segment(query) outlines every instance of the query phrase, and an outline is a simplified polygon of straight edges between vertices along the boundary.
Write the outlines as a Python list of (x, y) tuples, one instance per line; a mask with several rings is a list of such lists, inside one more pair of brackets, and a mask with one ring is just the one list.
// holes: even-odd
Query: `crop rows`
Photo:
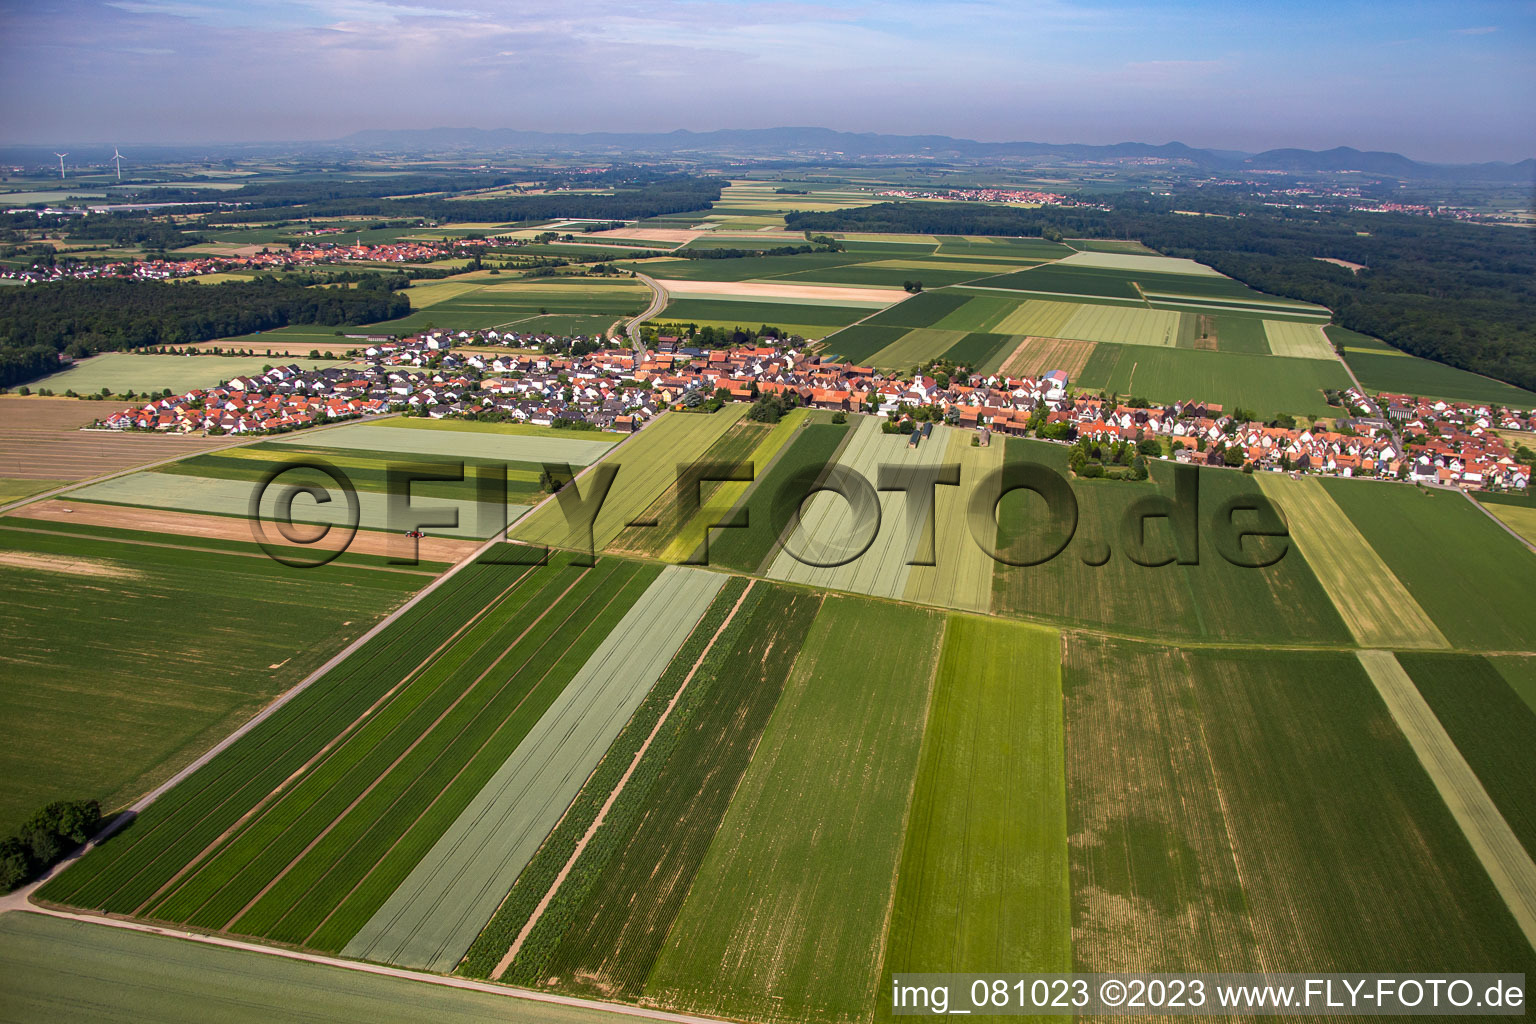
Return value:
[(817, 422), (809, 424), (795, 436), (766, 473), (760, 474), (736, 512), (733, 522), (746, 515), (746, 526), (722, 528), (712, 531), (708, 551), (708, 564), (754, 574), (773, 550), (779, 539), (777, 524), (787, 524), (791, 510), (774, 506), (780, 488), (800, 474), (824, 468), (832, 463), (851, 431), (848, 425)]
[(753, 595), (760, 602), (742, 614), (705, 661), (689, 690), (689, 711), (648, 769), (655, 774), (654, 784), (625, 802), (625, 827), (609, 829), (607, 849), (591, 868), (594, 876), (581, 901), (572, 901), (565, 927), (549, 936), (552, 948), (543, 956), (520, 957), (512, 966), (514, 979), (543, 982), (570, 991), (638, 997), (713, 839), (821, 605), (820, 597), (759, 584)]
[[(577, 590), (553, 609), (545, 623), (568, 611), (568, 617), (533, 651), (527, 649), (545, 632), (544, 623), (531, 630), (488, 679), (505, 679), (478, 711), (466, 700), (331, 833), (305, 853), (293, 870), (235, 923), (234, 930), (302, 943), (324, 925), (331, 947), (372, 913), (468, 802), (560, 690), (563, 682), (552, 673), (541, 676), (532, 661), (570, 656), (566, 643), (585, 637), (584, 628), (601, 629), (605, 619), (615, 616), (626, 589), (632, 594), (644, 581), (610, 577), (606, 584), (598, 582), (580, 606), (571, 607)], [(611, 602), (606, 588), (619, 589), (620, 599)], [(587, 619), (593, 606), (603, 609), (595, 619)]]
[[(458, 967), (461, 974), (488, 979), (544, 897), (661, 716), (747, 586), (745, 578), (733, 577), (722, 589), (629, 722), (620, 733), (557, 826), (544, 841)], [(643, 802), (655, 781), (656, 770), (690, 716), (706, 681), (702, 673), (690, 685), (627, 782), (626, 787), (523, 946), (522, 957), (548, 956), (550, 935), (558, 936), (568, 923), (573, 892), (585, 892), (615, 838), (628, 833), (634, 807)], [(745, 599), (741, 609), (716, 648), (727, 648), (762, 598), (762, 589)]]
[(43, 890), (44, 899), (119, 913), (132, 913), (191, 858), (324, 747), (400, 679), (401, 666), (414, 666), (431, 656), (435, 647), (522, 583), (522, 577), (506, 566), (474, 565), (460, 572), (428, 599), (416, 605), (348, 659), (143, 812), (126, 829)]

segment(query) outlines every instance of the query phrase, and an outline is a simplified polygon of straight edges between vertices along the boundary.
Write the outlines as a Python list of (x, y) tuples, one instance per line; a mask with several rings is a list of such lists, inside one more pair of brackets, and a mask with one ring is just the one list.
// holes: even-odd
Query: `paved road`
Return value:
[(642, 362), (647, 361), (649, 354), (644, 344), (640, 326), (647, 320), (659, 315), (669, 302), (669, 296), (664, 286), (655, 279), (643, 274), (636, 272), (635, 277), (653, 290), (653, 299), (651, 305), (637, 317), (630, 321), (627, 329), (633, 348), (638, 352)]

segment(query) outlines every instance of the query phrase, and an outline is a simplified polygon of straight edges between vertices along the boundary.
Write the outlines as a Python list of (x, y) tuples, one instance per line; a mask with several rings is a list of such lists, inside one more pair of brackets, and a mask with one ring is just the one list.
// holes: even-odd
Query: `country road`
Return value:
[(641, 362), (648, 361), (649, 355), (643, 341), (641, 326), (645, 321), (660, 314), (668, 304), (669, 296), (664, 286), (655, 279), (643, 274), (636, 272), (634, 276), (653, 290), (653, 299), (651, 305), (638, 316), (631, 320), (627, 329), (633, 348), (639, 353)]

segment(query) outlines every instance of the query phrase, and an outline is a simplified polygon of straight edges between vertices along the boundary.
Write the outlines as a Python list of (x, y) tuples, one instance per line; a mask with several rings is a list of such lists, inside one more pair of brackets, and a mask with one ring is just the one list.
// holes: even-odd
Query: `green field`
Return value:
[(1073, 885), (1073, 953), (1078, 971), (1118, 970), (1335, 971), (1428, 970), (1451, 960), (1528, 973), (1536, 959), (1441, 798), (1354, 657), (1345, 653), (1183, 651), (1085, 637), (1069, 645), (1064, 681), (1068, 811)]
[[(1070, 483), (1079, 508), (1075, 536), (1059, 555), (1040, 565), (1018, 566), (997, 562), (993, 569), (993, 611), (1067, 624), (1078, 624), (1138, 635), (1302, 643), (1347, 642), (1350, 636), (1302, 554), (1292, 545), (1278, 562), (1264, 569), (1231, 565), (1218, 552), (1208, 516), (1227, 499), (1258, 494), (1255, 478), (1222, 470), (1199, 470), (1199, 564), (1146, 566), (1132, 562), (1125, 547), (1124, 520), (1132, 504), (1147, 497), (1176, 497), (1172, 465), (1154, 461), (1150, 482), (1074, 479)], [(1015, 561), (1041, 557), (1060, 540), (1044, 516), (1044, 501), (1025, 490), (1005, 495), (998, 508), (1000, 548)], [(1005, 456), (1010, 463), (1036, 462), (1067, 474), (1064, 446), (1008, 438)], [(1148, 525), (1146, 561), (1172, 558), (1177, 552), (1168, 521), (1154, 518)]]
[(560, 334), (596, 334), (607, 330), (618, 318), (640, 314), (650, 301), (650, 290), (637, 280), (578, 277), (517, 278), (510, 275), (491, 276), (481, 272), (444, 281), (427, 281), (414, 286), (405, 293), (412, 299), (413, 312), (403, 318), (371, 324), (362, 329), (373, 333), (386, 332), (402, 336), (433, 327), (463, 331), (495, 327)]
[(1531, 772), (1530, 755), (1536, 748), (1536, 711), (1529, 707), (1488, 660), (1479, 656), (1418, 653), (1399, 653), (1396, 657), (1470, 766), (1527, 853), (1536, 856), (1536, 773)]
[(671, 300), (656, 320), (671, 323), (729, 323), (756, 329), (759, 325), (790, 325), (829, 328), (843, 327), (870, 314), (871, 308), (805, 302), (743, 301), (711, 299), (680, 298)]
[(163, 936), (27, 913), (9, 913), (0, 918), (0, 970), (6, 978), (4, 995), (0, 995), (0, 1019), (10, 1024), (46, 1020), (86, 1020), (126, 1024), (202, 1024), (213, 1019), (228, 1024), (262, 1024), (299, 1018), (349, 1024), (416, 1024), (424, 1020), (451, 1020), (474, 1024), (599, 1024), (612, 1018), (607, 1011), (531, 1002), (497, 995), (368, 974), (261, 953), (224, 948)]
[[(426, 582), (428, 577), (335, 563), (314, 570), (293, 569), (246, 552), (229, 554), (0, 527), (0, 633), (7, 637), (0, 658), (0, 704), (9, 727), (0, 765), (7, 783), (0, 804), (0, 834), (8, 834), (35, 810), (56, 799), (98, 799), (106, 812), (120, 808), (178, 770), (273, 698), (299, 681)], [(4, 526), (29, 526), (31, 520), (6, 520)]]
[[(160, 391), (166, 388), (177, 394), (196, 388), (213, 387), (236, 376), (258, 374), (273, 366), (296, 364), (306, 370), (341, 365), (338, 361), (316, 361), (283, 355), (246, 357), (161, 355), (108, 352), (79, 361), (71, 368), (33, 382), (32, 389), (47, 388), (59, 394), (71, 389), (82, 395), (95, 394), (105, 386), (115, 393)], [(116, 406), (103, 406), (101, 416), (118, 410)]]
[[(237, 824), (266, 832), (304, 810), (306, 797), (284, 801), (284, 816), (255, 815), (295, 793), (281, 784), (305, 774), (310, 800), (325, 793), (339, 771), (361, 778), (353, 795), (381, 775), (365, 756), (383, 756), (385, 766), (423, 730), (408, 735), (411, 716), (434, 715), (453, 700), (453, 692), (439, 683), (458, 672), (476, 673), (496, 661), (502, 650), (488, 648), (497, 633), (513, 627), (520, 609), (543, 591), (546, 608), (580, 572), (557, 566), (542, 570), (484, 561), (466, 566), (427, 600), (413, 607), (352, 656), (155, 803), (123, 831), (46, 887), (49, 899), (130, 914), (187, 885), (219, 891), (223, 879), (182, 869), (202, 864), (224, 842), (242, 839)], [(268, 848), (280, 858), (283, 846), (267, 847), (247, 839), (240, 845), (255, 855)], [(348, 738), (345, 757), (326, 759), (338, 737)], [(495, 548), (494, 558), (504, 559), (516, 549)], [(411, 820), (398, 818), (386, 824), (403, 830)], [(587, 591), (572, 590), (567, 598), (579, 603)], [(246, 903), (231, 889), (236, 912)], [(360, 866), (366, 873), (378, 859), (376, 854)], [(344, 888), (326, 892), (337, 900), (348, 893)], [(420, 778), (424, 786), (434, 782), (429, 772)], [(204, 900), (185, 900), (197, 911)], [(390, 742), (367, 742), (382, 733)]]
[(676, 712), (675, 730), (658, 738), (598, 838), (609, 840), (602, 851), (590, 847), (577, 869), (592, 876), (580, 899), (571, 902), (560, 927), (550, 929), (542, 951), (536, 932), (504, 980), (539, 983), (568, 992), (637, 999), (696, 876), (820, 606), (821, 597), (757, 583), (744, 600), (739, 614), (700, 666)]
[(0, 477), (0, 504), (4, 504), (46, 491), (67, 485), (70, 481), (60, 480), (10, 478)]
[(875, 325), (867, 323), (861, 323), (845, 328), (827, 337), (824, 350), (830, 355), (851, 363), (865, 363), (872, 356), (909, 332), (907, 328)]
[(1505, 532), (1459, 492), (1331, 479), (1323, 481), (1324, 488), (1453, 645), (1488, 650), (1524, 651), (1533, 647), (1532, 621), (1536, 621), (1536, 556)]
[(1536, 407), (1536, 393), (1490, 378), (1416, 356), (1391, 347), (1375, 338), (1331, 325), (1325, 330), (1333, 342), (1344, 347), (1345, 358), (1364, 387), (1371, 392), (1386, 391), (1424, 397), (1514, 405), (1526, 408)]
[[(864, 1020), (876, 998), (883, 946), (943, 624), (936, 613), (850, 598), (829, 596), (809, 633), (779, 702), (646, 985), (646, 999), (681, 1010), (769, 1021)], [(875, 634), (885, 636), (880, 658), (849, 657), (848, 638)], [(815, 829), (782, 827), (788, 821), (819, 823)]]
[[(966, 304), (971, 296), (951, 291), (930, 291), (910, 298), (870, 318), (866, 323), (871, 326), (884, 327), (916, 328), (933, 326)], [(982, 328), (974, 327), (966, 330), (977, 330)]]
[(885, 955), (884, 978), (896, 972), (1062, 972), (1071, 971), (1071, 925), (1063, 748), (1059, 634), (1052, 630), (956, 615), (949, 618), (912, 806)]
[(963, 331), (952, 331), (929, 328), (918, 328), (907, 332), (895, 341), (869, 357), (869, 362), (877, 368), (904, 371), (909, 367), (921, 365), (945, 353), (971, 335)]
[(1101, 346), (1094, 353), (1081, 376), (1081, 384), (1164, 403), (1195, 398), (1222, 403), (1228, 409), (1239, 405), (1267, 419), (1280, 412), (1302, 415), (1327, 416), (1338, 411), (1324, 402), (1323, 389), (1343, 390), (1351, 386), (1343, 366), (1330, 359), (1279, 359), (1264, 355), (1126, 345), (1119, 347), (1112, 369), (1104, 369), (1111, 352), (1100, 353)]

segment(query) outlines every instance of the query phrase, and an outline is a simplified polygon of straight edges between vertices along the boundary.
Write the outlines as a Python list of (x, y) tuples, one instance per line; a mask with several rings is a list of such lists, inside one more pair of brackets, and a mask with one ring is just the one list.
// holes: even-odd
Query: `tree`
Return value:
[(1146, 461), (1142, 454), (1138, 452), (1131, 463), (1129, 478), (1138, 481), (1147, 479), (1149, 474)]
[(1245, 454), (1242, 448), (1234, 445), (1226, 448), (1223, 455), (1223, 460), (1226, 466), (1235, 468), (1244, 464), (1245, 460)]

